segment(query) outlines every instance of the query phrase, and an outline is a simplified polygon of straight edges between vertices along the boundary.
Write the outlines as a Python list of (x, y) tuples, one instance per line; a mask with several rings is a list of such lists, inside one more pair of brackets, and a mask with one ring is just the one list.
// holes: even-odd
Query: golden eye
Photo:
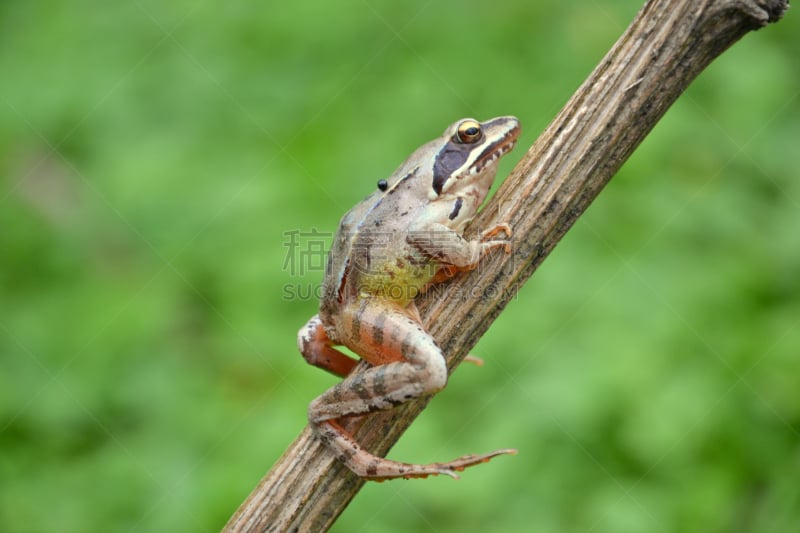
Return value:
[(458, 141), (465, 144), (471, 144), (477, 142), (482, 136), (481, 128), (479, 123), (473, 120), (464, 120), (457, 128), (456, 136)]

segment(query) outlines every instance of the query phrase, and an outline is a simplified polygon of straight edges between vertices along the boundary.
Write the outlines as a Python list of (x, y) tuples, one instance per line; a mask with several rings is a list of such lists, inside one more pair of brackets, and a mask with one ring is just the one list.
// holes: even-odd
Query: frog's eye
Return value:
[(473, 120), (465, 120), (457, 127), (456, 136), (458, 141), (465, 144), (471, 144), (476, 142), (481, 138), (482, 134), (481, 128), (479, 123)]

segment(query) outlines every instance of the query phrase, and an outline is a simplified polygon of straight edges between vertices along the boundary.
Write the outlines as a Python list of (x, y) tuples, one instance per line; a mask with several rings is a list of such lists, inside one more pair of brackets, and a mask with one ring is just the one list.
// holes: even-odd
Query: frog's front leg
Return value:
[(447, 370), (443, 355), (430, 336), (407, 310), (401, 307), (372, 298), (365, 298), (343, 310), (339, 318), (349, 334), (348, 346), (374, 366), (363, 372), (352, 374), (317, 398), (309, 405), (309, 419), (320, 438), (350, 470), (362, 477), (377, 480), (400, 477), (408, 478), (442, 474), (458, 477), (455, 472), (472, 465), (487, 461), (498, 454), (513, 453), (513, 450), (500, 450), (484, 455), (468, 455), (450, 462), (421, 465), (396, 462), (378, 457), (361, 448), (352, 436), (338, 423), (336, 419), (390, 409), (413, 399), (432, 394), (442, 389), (447, 382)]
[(505, 233), (507, 237), (511, 237), (512, 233), (511, 227), (506, 223), (502, 223), (482, 232), (479, 239), (469, 241), (455, 231), (442, 224), (434, 223), (421, 228), (417, 228), (409, 234), (407, 241), (437, 261), (441, 266), (428, 286), (436, 284), (448, 279), (460, 271), (475, 269), (483, 256), (496, 248), (501, 248), (508, 254), (511, 250), (511, 245), (507, 239), (491, 239), (501, 233)]

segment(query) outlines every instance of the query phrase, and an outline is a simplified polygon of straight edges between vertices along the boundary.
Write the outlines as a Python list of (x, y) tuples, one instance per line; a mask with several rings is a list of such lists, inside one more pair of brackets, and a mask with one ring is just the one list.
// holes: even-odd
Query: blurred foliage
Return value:
[[(304, 272), (287, 259), (290, 232), (333, 231), (339, 217), (418, 146), (458, 117), (517, 114), (525, 128), (520, 150), (500, 170), (506, 173), (612, 44), (639, 8), (640, 1), (354, 2), (205, 2), (4, 1), (0, 6), (0, 358), (0, 532), (216, 531), (304, 425), (307, 403), (335, 380), (304, 363), (295, 346), (295, 332), (317, 308), (306, 289), (322, 277), (318, 269)], [(420, 463), (503, 447), (518, 447), (521, 453), (466, 472), (463, 478), (369, 484), (344, 513), (333, 531), (796, 531), (800, 522), (800, 151), (800, 26), (791, 10), (783, 22), (745, 37), (711, 66), (681, 98), (503, 314), (475, 350), (488, 364), (461, 369), (390, 455)]]

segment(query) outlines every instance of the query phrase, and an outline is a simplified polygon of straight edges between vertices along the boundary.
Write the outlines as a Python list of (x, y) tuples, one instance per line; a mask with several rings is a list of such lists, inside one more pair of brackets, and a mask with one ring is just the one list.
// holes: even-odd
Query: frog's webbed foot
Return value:
[(395, 478), (425, 478), (429, 476), (446, 475), (459, 480), (458, 473), (468, 467), (487, 462), (498, 455), (518, 453), (516, 449), (503, 449), (480, 455), (466, 455), (445, 463), (413, 464), (399, 462), (378, 457), (366, 451), (338, 424), (330, 420), (321, 423), (316, 426), (317, 433), (323, 442), (336, 452), (337, 458), (356, 474), (363, 478), (375, 481), (382, 481)]

